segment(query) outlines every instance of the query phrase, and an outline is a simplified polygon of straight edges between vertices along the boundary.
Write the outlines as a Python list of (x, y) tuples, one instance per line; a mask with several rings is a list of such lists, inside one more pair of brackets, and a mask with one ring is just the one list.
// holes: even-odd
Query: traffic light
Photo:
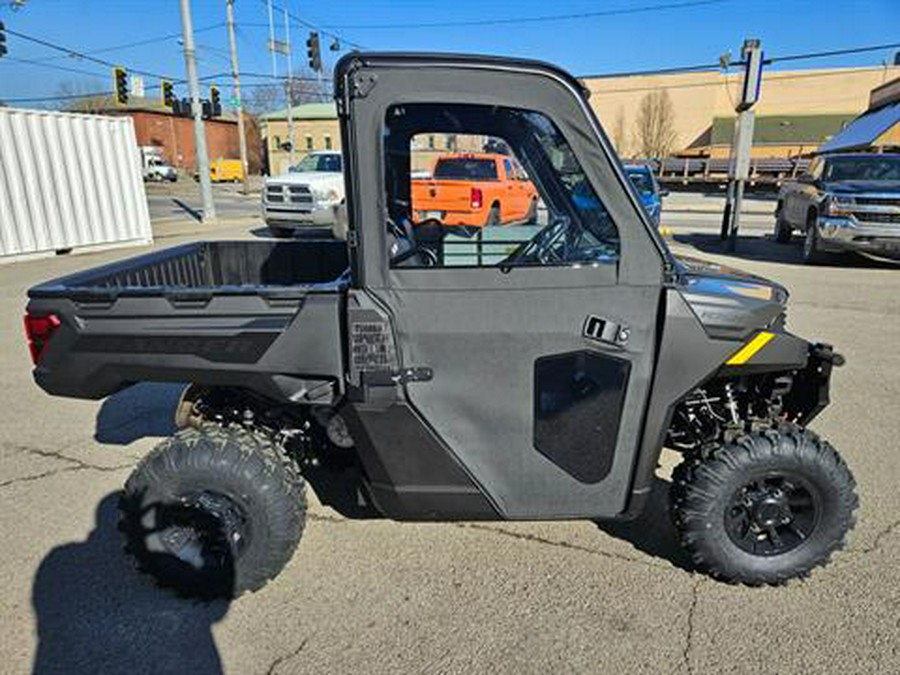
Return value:
[(218, 87), (214, 86), (210, 86), (210, 117), (220, 117), (222, 113), (222, 108), (220, 98), (220, 93)]
[(0, 58), (7, 53), (6, 40), (5, 27), (4, 23), (0, 20)]
[(309, 67), (316, 72), (321, 72), (322, 66), (318, 31), (311, 31), (306, 42)]
[(128, 101), (129, 92), (127, 71), (121, 67), (115, 67), (113, 70), (114, 74), (115, 88), (115, 100), (118, 105), (127, 105)]
[(173, 87), (173, 83), (168, 80), (161, 80), (161, 87), (162, 99), (165, 106), (174, 109), (175, 101)]

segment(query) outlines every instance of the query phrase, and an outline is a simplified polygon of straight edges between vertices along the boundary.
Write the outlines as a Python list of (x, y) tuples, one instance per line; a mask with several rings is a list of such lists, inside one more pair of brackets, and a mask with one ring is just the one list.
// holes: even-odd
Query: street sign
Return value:
[(130, 85), (132, 94), (137, 97), (142, 98), (145, 96), (144, 78), (136, 75), (132, 75), (130, 79)]
[(289, 55), (289, 43), (275, 39), (269, 40), (269, 51), (285, 55)]

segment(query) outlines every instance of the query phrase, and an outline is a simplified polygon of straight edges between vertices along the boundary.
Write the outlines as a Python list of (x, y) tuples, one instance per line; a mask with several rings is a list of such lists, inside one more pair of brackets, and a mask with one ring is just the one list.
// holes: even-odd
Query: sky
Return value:
[[(767, 56), (780, 56), (900, 42), (900, 0), (541, 0), (459, 0), (435, 2), (424, 0), (275, 0), (276, 7), (286, 7), (293, 17), (289, 22), (295, 73), (305, 64), (308, 24), (319, 28), (325, 59), (332, 63), (341, 52), (331, 52), (325, 32), (341, 36), (343, 50), (355, 44), (370, 50), (451, 51), (528, 57), (550, 61), (579, 76), (715, 63), (725, 51), (737, 59), (744, 37), (760, 38)], [(178, 38), (181, 26), (178, 0), (24, 0), (24, 7), (13, 9), (14, 0), (0, 0), (0, 19), (9, 29), (131, 68), (182, 80), (186, 68)], [(111, 90), (113, 79), (107, 66), (71, 57), (11, 35), (7, 37), (8, 56), (0, 58), (0, 99), (22, 107), (39, 107), (46, 103), (21, 99), (56, 96), (62, 86), (76, 92)], [(266, 81), (248, 74), (271, 75), (273, 63), (266, 47), (268, 38), (267, 0), (235, 0), (239, 60), (247, 83)], [(224, 0), (191, 0), (201, 77), (229, 72)], [(797, 68), (879, 65), (894, 58), (895, 49), (839, 57), (791, 62), (772, 67)], [(286, 38), (281, 13), (276, 9), (277, 39)], [(226, 99), (230, 94), (229, 76), (218, 78)], [(122, 46), (167, 36), (173, 37), (143, 45)], [(278, 74), (285, 73), (285, 59), (279, 56)], [(159, 85), (155, 77), (145, 77), (148, 86)]]

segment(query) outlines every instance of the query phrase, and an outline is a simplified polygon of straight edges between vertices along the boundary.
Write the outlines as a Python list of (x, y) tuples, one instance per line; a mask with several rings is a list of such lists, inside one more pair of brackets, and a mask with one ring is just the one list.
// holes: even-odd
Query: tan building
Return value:
[[(651, 91), (666, 90), (672, 104), (675, 135), (674, 154), (721, 157), (728, 156), (735, 115), (734, 104), (740, 92), (742, 75), (706, 71), (691, 73), (605, 78), (583, 78), (584, 85), (591, 91), (591, 104), (622, 156), (629, 157), (639, 154), (635, 125), (642, 99)], [(873, 89), (900, 75), (900, 67), (818, 69), (795, 71), (765, 71), (759, 103), (754, 108), (757, 118), (753, 157), (780, 157), (807, 154), (836, 133), (848, 122), (868, 108), (870, 93)]]
[[(871, 107), (870, 96), (891, 96), (897, 85), (892, 82), (900, 76), (900, 66), (872, 67), (765, 72), (759, 103), (754, 108), (757, 117), (752, 157), (789, 157), (809, 154), (838, 133), (852, 120)], [(649, 92), (665, 90), (672, 104), (672, 119), (675, 136), (672, 154), (681, 156), (728, 157), (735, 118), (734, 103), (739, 94), (742, 76), (738, 73), (726, 74), (716, 71), (618, 77), (586, 77), (581, 80), (591, 93), (590, 102), (622, 157), (639, 156), (635, 126), (642, 100)], [(297, 160), (306, 151), (340, 148), (340, 132), (334, 105), (329, 103), (296, 105), (294, 112)], [(282, 147), (288, 136), (285, 110), (263, 117), (271, 170), (276, 173), (287, 170), (288, 154)], [(436, 156), (450, 147), (450, 138), (436, 134), (431, 148), (426, 138), (414, 162), (415, 169), (428, 169)], [(476, 147), (462, 147), (456, 138), (456, 149), (476, 151)]]
[[(319, 150), (339, 150), (341, 146), (340, 131), (334, 102), (301, 104), (292, 109), (294, 132), (294, 162), (299, 161), (307, 152)], [(290, 165), (290, 153), (287, 145), (290, 139), (287, 117), (287, 110), (265, 114), (262, 119), (262, 131), (267, 152), (270, 174), (277, 175), (287, 172)]]

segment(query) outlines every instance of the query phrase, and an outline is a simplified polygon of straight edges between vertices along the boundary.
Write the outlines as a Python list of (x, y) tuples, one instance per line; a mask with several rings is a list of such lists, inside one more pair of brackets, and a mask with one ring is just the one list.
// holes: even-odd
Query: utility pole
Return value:
[(275, 39), (273, 7), (272, 0), (268, 0), (268, 6), (269, 28), (270, 36), (269, 49), (272, 56), (272, 72), (273, 78), (277, 78), (277, 63)]
[(293, 106), (293, 91), (292, 58), (288, 11), (285, 7), (283, 13), (285, 33), (287, 65), (287, 83), (286, 87), (288, 134), (289, 142), (289, 164), (293, 166), (295, 157), (294, 152), (294, 133), (293, 114), (292, 110)]
[(248, 159), (240, 84), (239, 67), (238, 62), (234, 24), (234, 0), (227, 0), (227, 18), (229, 37), (234, 92), (237, 102), (239, 146), (243, 177), (243, 194), (249, 194)]
[(209, 162), (206, 141), (195, 56), (194, 39), (190, 4), (190, 0), (180, 0), (181, 17), (182, 21), (185, 60), (191, 105), (194, 121), (195, 151), (203, 208), (202, 222), (214, 224), (216, 220), (215, 207), (212, 196)]
[(726, 249), (733, 252), (736, 248), (745, 182), (749, 176), (750, 160), (754, 130), (755, 114), (751, 108), (755, 105), (759, 98), (762, 79), (763, 53), (759, 39), (746, 39), (742, 47), (742, 57), (745, 68), (740, 100), (735, 107), (739, 114), (734, 133), (730, 162), (731, 175), (723, 218), (721, 237), (726, 241)]

